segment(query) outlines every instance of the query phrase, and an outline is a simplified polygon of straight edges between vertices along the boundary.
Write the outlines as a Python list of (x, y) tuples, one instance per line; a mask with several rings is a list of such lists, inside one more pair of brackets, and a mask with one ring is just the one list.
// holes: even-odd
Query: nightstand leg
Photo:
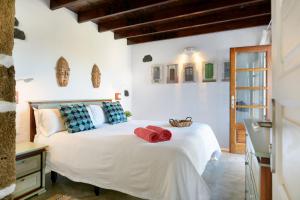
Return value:
[(55, 184), (57, 180), (57, 173), (53, 171), (51, 171), (51, 180), (53, 184)]
[(100, 188), (95, 186), (94, 187), (94, 191), (96, 196), (99, 196), (100, 192)]

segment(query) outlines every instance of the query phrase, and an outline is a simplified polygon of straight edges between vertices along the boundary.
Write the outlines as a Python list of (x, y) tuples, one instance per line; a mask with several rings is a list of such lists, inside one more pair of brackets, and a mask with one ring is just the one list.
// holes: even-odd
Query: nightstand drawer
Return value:
[(16, 174), (17, 178), (21, 177), (39, 170), (41, 169), (41, 156), (40, 154), (32, 157), (31, 157), (16, 161)]
[(18, 179), (17, 178), (16, 185), (16, 189), (13, 195), (15, 196), (13, 197), (17, 197), (21, 195), (31, 191), (37, 189), (41, 187), (41, 173), (39, 172), (32, 174), (28, 176)]

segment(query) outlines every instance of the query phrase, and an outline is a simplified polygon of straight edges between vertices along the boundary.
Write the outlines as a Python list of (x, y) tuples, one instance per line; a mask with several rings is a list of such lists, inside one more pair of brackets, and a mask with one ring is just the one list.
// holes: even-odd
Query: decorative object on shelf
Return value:
[(216, 68), (214, 63), (210, 62), (204, 62), (203, 65), (203, 75), (202, 73), (203, 78), (203, 82), (216, 82)]
[(124, 112), (127, 118), (131, 117), (132, 115), (133, 114), (129, 111), (126, 111)]
[(143, 59), (143, 62), (151, 62), (153, 60), (151, 55), (145, 55)]
[(60, 87), (66, 87), (68, 85), (70, 73), (70, 69), (68, 63), (64, 57), (60, 57), (58, 61), (57, 60), (56, 73), (57, 82)]
[(223, 74), (222, 81), (229, 81), (230, 79), (230, 63), (231, 62), (227, 61), (223, 63)]
[(128, 90), (124, 90), (124, 95), (125, 97), (129, 97), (129, 91)]
[(152, 83), (163, 83), (163, 65), (160, 65), (156, 64), (158, 65), (153, 65), (152, 68)]
[(178, 64), (169, 64), (171, 65), (167, 65), (167, 83), (178, 83)]
[(92, 69), (91, 80), (92, 78), (92, 83), (94, 88), (98, 88), (100, 87), (101, 79), (101, 73), (99, 67), (95, 64), (94, 64)]
[(170, 119), (169, 120), (170, 125), (174, 127), (187, 127), (191, 126), (193, 122), (192, 121), (192, 117), (187, 117), (187, 118), (182, 120)]
[(188, 63), (184, 64), (184, 82), (193, 82), (197, 81), (195, 79), (196, 70), (195, 63)]
[(124, 112), (128, 122), (129, 121), (130, 121), (132, 117), (132, 113), (130, 111), (126, 111)]
[(121, 99), (121, 93), (117, 92), (116, 94), (115, 92), (115, 99), (116, 101), (120, 101)]

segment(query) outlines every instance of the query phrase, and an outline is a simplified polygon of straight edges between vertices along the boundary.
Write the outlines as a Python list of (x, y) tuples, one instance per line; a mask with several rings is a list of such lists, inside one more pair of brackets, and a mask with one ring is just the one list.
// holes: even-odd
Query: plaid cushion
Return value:
[(106, 118), (109, 124), (115, 124), (125, 122), (127, 121), (127, 118), (121, 105), (119, 102), (103, 102), (103, 107), (102, 107), (104, 111)]
[(73, 105), (66, 105), (60, 106), (60, 112), (65, 121), (65, 125), (69, 133), (74, 133), (87, 130), (95, 129), (95, 127), (92, 122), (89, 114), (84, 104), (75, 104)]

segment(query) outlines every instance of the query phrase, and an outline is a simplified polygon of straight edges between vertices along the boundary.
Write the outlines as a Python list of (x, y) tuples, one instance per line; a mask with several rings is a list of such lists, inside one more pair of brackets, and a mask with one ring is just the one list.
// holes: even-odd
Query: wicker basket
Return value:
[(194, 122), (192, 122), (192, 118), (190, 117), (185, 118), (187, 119), (181, 120), (169, 119), (169, 122), (171, 126), (176, 127), (187, 127), (192, 126), (190, 125)]

